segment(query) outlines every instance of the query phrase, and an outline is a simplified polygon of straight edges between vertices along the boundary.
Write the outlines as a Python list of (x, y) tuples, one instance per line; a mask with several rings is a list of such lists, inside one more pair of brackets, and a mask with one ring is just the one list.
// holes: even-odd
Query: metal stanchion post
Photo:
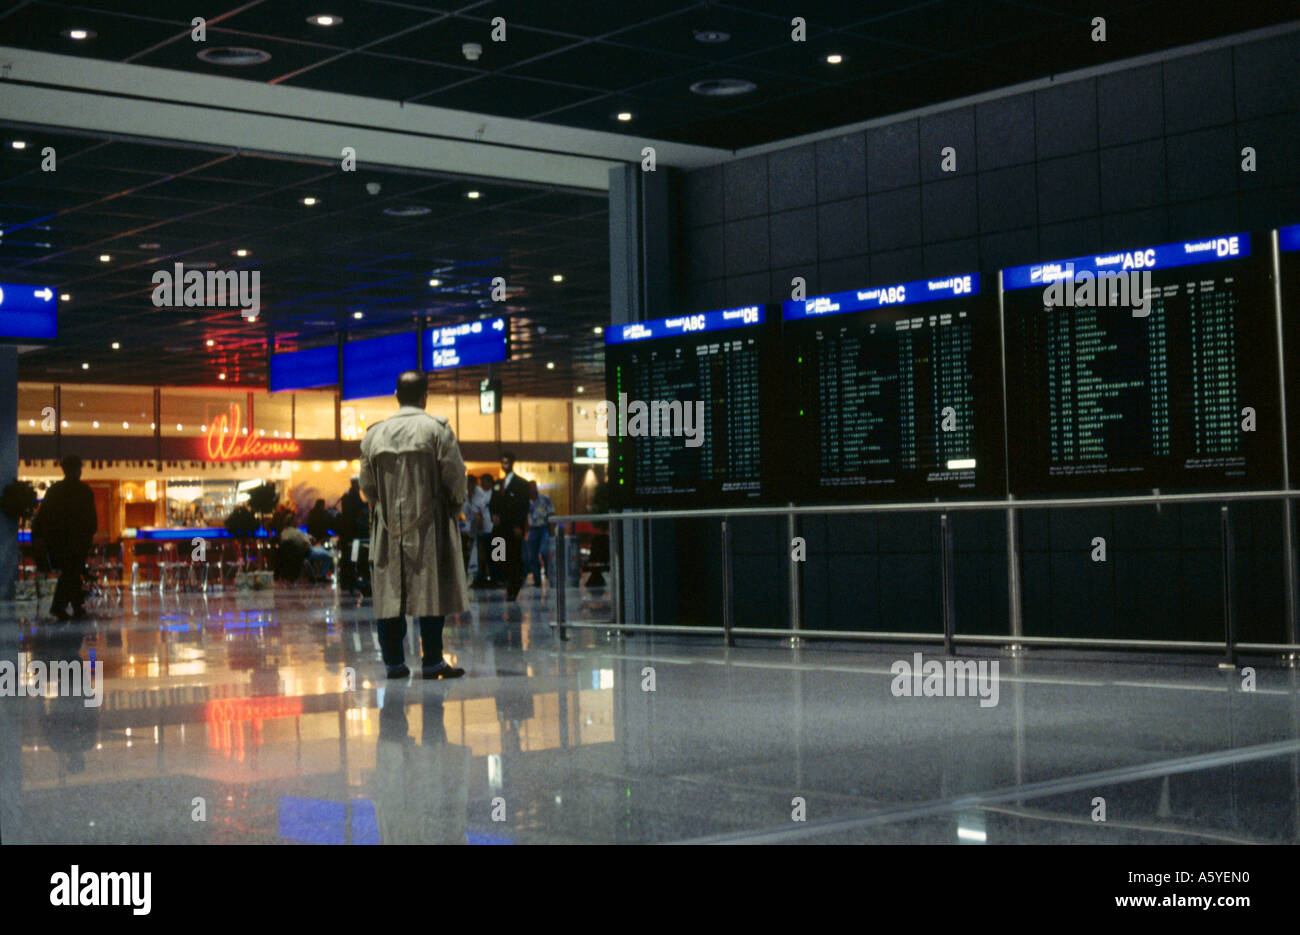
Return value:
[[(788, 641), (793, 649), (804, 645), (804, 640), (797, 634), (801, 627), (802, 585), (801, 563), (794, 561), (791, 554), (788, 585), (790, 594), (789, 609), (789, 628), (796, 633)], [(794, 504), (790, 503), (791, 512), (787, 514), (787, 536), (793, 550), (793, 543), (798, 533), (798, 520), (793, 511)]]
[(952, 558), (952, 531), (947, 513), (940, 515), (941, 554), (941, 584), (942, 616), (944, 640), (944, 651), (946, 655), (953, 655), (953, 645), (955, 626), (955, 613), (953, 589)]
[(1006, 513), (1007, 517), (1008, 592), (1011, 637), (1012, 641), (1007, 648), (1013, 655), (1024, 652), (1024, 646), (1017, 641), (1023, 636), (1022, 600), (1020, 576), (1020, 564), (1017, 517), (1015, 506), (1008, 506)]
[(722, 581), (723, 585), (722, 606), (724, 645), (729, 647), (735, 645), (731, 632), (733, 624), (732, 617), (733, 610), (732, 601), (732, 580), (730, 546), (730, 532), (727, 520), (723, 518), (721, 524)]
[(1236, 645), (1237, 639), (1233, 597), (1233, 573), (1234, 547), (1228, 505), (1223, 505), (1220, 510), (1221, 522), (1223, 597), (1224, 602), (1223, 606), (1225, 633), (1225, 660), (1219, 665), (1226, 668), (1235, 668), (1237, 663), (1237, 652)]
[(566, 593), (568, 572), (566, 531), (563, 524), (557, 524), (556, 551), (555, 561), (557, 569), (555, 589), (556, 601), (556, 633), (559, 640), (564, 641), (568, 639), (565, 624), (567, 617)]

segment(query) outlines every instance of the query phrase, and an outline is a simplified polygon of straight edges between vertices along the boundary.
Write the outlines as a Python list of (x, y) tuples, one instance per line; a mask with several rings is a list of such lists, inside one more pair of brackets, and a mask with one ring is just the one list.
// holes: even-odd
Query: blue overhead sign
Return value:
[(335, 385), (338, 381), (338, 345), (321, 347), (271, 355), (269, 369), (269, 392), (309, 389)]
[(1055, 281), (1087, 272), (1095, 276), (1100, 273), (1121, 273), (1202, 264), (1250, 256), (1250, 236), (1246, 232), (1222, 236), (1046, 262), (1003, 269), (1003, 290), (1046, 286)]
[(1279, 229), (1278, 233), (1280, 250), (1284, 252), (1300, 251), (1300, 223)]
[(496, 318), (463, 323), (458, 325), (431, 328), (426, 331), (422, 353), (423, 368), (427, 371), (505, 361), (508, 357), (509, 325), (505, 318)]
[(54, 340), (57, 336), (57, 297), (51, 287), (0, 283), (0, 339)]
[(783, 303), (783, 316), (785, 320), (793, 320), (942, 300), (978, 294), (980, 290), (980, 279), (977, 273), (959, 275), (842, 292), (800, 300), (788, 300)]
[(646, 321), (623, 325), (611, 326), (605, 330), (605, 344), (611, 344), (631, 342), (714, 331), (759, 324), (764, 320), (763, 306), (755, 305), (732, 309), (713, 311)]
[(417, 369), (419, 360), (416, 333), (410, 332), (358, 341), (349, 341), (343, 345), (341, 399), (348, 400), (392, 395), (396, 391), (397, 377), (403, 372)]

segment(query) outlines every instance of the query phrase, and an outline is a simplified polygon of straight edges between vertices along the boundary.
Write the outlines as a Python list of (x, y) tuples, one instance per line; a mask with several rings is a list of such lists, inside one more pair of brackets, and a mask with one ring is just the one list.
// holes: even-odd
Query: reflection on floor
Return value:
[[(1254, 692), (1243, 690), (1243, 676), (1205, 663), (1102, 663), (1040, 653), (1001, 660), (998, 704), (983, 708), (974, 697), (895, 697), (890, 664), (912, 658), (913, 649), (751, 644), (726, 651), (716, 638), (610, 638), (602, 631), (576, 631), (566, 644), (554, 639), (550, 595), (529, 587), (513, 607), (497, 592), (476, 592), (474, 607), (446, 627), (447, 657), (468, 671), (459, 682), (384, 681), (371, 610), (322, 587), (220, 595), (132, 594), (87, 624), (55, 624), (30, 605), (0, 604), (0, 658), (10, 663), (83, 659), (104, 666), (103, 704), (89, 707), (83, 697), (21, 697), (0, 679), (0, 839), (5, 843), (483, 843), (727, 841), (943, 843), (1292, 842), (1300, 839), (1300, 679), (1293, 670), (1260, 667)], [(603, 589), (571, 594), (571, 618), (601, 619), (609, 610)]]

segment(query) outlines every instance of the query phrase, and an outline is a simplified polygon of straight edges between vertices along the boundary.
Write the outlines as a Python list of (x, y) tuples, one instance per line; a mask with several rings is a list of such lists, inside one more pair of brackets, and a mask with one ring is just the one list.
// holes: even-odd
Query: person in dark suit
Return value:
[[(50, 487), (32, 524), (33, 539), (41, 542), (60, 571), (50, 612), (61, 620), (85, 618), (83, 579), (85, 563), (98, 527), (93, 491), (81, 480), (82, 460), (73, 454), (62, 458), (63, 479)], [(66, 609), (70, 603), (73, 611), (70, 616)]]
[(501, 462), (504, 478), (496, 484), (490, 503), (494, 536), (499, 535), (505, 539), (506, 561), (507, 600), (516, 601), (523, 579), (522, 560), (523, 542), (527, 531), (530, 499), (528, 482), (514, 472), (515, 457), (513, 451), (502, 452)]

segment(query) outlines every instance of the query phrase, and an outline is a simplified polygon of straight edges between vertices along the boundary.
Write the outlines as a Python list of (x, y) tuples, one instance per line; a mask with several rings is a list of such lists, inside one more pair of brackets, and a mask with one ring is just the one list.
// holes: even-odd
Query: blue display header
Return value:
[(788, 300), (783, 303), (783, 316), (785, 320), (793, 320), (942, 300), (978, 294), (980, 290), (980, 278), (978, 272), (929, 280), (922, 280), (892, 285), (853, 290), (800, 300)]
[(759, 305), (693, 314), (608, 327), (605, 333), (605, 344), (633, 342), (689, 334), (693, 334), (761, 324), (764, 319), (764, 307)]
[(341, 398), (347, 400), (391, 395), (395, 393), (397, 377), (404, 371), (418, 369), (419, 357), (416, 334), (412, 332), (358, 341), (343, 344)]
[(13, 338), (43, 341), (57, 338), (57, 306), (56, 295), (50, 287), (10, 284), (0, 284), (0, 339)]
[(509, 326), (505, 318), (497, 318), (464, 323), (458, 325), (433, 328), (426, 331), (422, 354), (423, 368), (428, 371), (504, 361), (508, 358)]
[(338, 345), (322, 347), (271, 355), (269, 366), (269, 392), (309, 389), (335, 385), (338, 381)]
[(1278, 233), (1279, 243), (1279, 249), (1283, 252), (1291, 252), (1300, 250), (1300, 223), (1279, 229)]
[(1250, 237), (1247, 232), (1217, 237), (1178, 242), (1145, 248), (1099, 254), (1014, 267), (1003, 270), (1003, 289), (1010, 290), (1047, 285), (1058, 280), (1088, 272), (1095, 276), (1101, 272), (1113, 273), (1170, 268), (1236, 259), (1250, 255)]

